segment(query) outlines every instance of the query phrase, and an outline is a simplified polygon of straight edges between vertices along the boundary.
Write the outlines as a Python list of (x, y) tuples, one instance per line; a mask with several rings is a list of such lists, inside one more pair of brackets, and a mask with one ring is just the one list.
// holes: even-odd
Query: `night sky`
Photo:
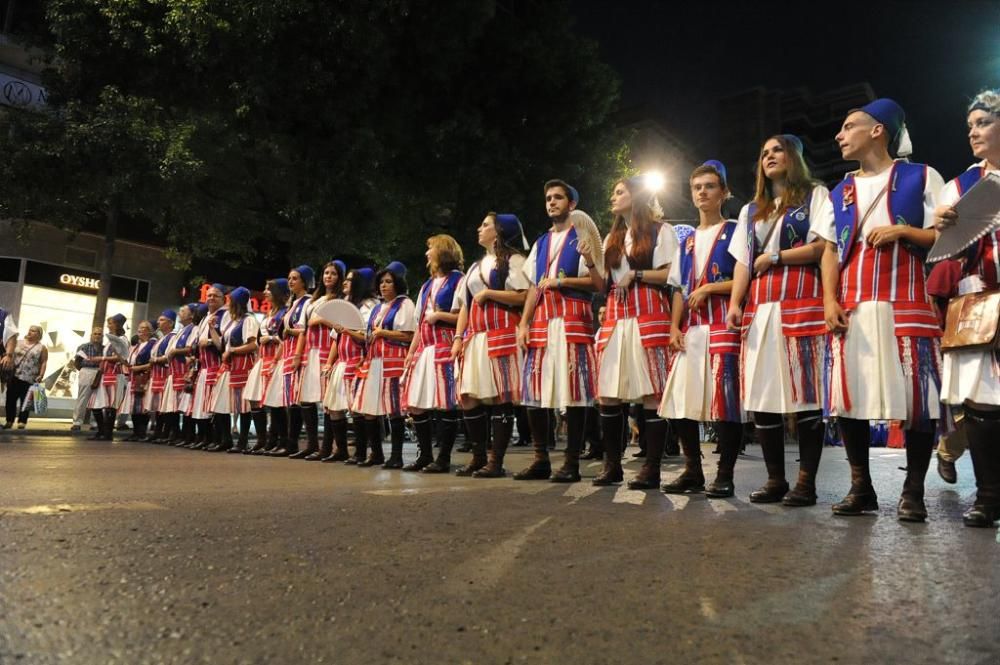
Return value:
[(971, 98), (983, 87), (1000, 87), (1000, 0), (866, 1), (809, 3), (764, 1), (731, 4), (722, 0), (678, 4), (633, 0), (606, 2), (573, 0), (575, 28), (600, 43), (603, 58), (622, 76), (622, 107), (648, 105), (652, 116), (687, 144), (696, 158), (710, 158), (717, 147), (714, 126), (719, 98), (757, 85), (774, 90), (804, 87), (816, 92), (867, 81), (878, 96), (892, 97), (904, 107), (915, 150), (912, 159), (932, 165), (948, 180), (973, 162), (966, 137), (965, 110)]

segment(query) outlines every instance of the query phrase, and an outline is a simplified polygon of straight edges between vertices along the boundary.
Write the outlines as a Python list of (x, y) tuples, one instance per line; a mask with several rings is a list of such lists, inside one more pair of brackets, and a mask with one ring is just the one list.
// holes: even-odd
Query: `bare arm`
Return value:
[(847, 320), (844, 311), (840, 305), (837, 294), (839, 287), (840, 271), (838, 251), (836, 243), (827, 241), (821, 261), (821, 272), (824, 300), (825, 319), (829, 330), (836, 333), (847, 329)]

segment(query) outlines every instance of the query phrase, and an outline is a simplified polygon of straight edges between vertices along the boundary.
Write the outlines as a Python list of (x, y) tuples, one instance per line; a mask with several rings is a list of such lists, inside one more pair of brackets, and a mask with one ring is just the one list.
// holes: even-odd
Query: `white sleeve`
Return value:
[(954, 179), (945, 184), (941, 191), (939, 198), (939, 205), (944, 205), (953, 206), (960, 198), (958, 187), (957, 179)]
[(670, 264), (669, 273), (667, 283), (674, 287), (681, 287), (682, 283), (680, 266), (681, 262), (681, 249), (678, 242), (674, 256)]
[(5, 346), (11, 338), (17, 335), (19, 331), (11, 314), (7, 314), (5, 323), (2, 343)]
[[(460, 310), (463, 305), (467, 305), (466, 299), (467, 293), (467, 283), (470, 276), (466, 273), (459, 282), (456, 288), (453, 303), (456, 310)], [(475, 263), (470, 270), (470, 271), (475, 267)]]
[(509, 260), (509, 267), (508, 276), (506, 282), (506, 288), (514, 290), (526, 290), (531, 286), (531, 282), (527, 276), (525, 271), (527, 262), (525, 258), (518, 254), (513, 254)]
[(829, 192), (821, 205), (810, 210), (810, 231), (818, 237), (830, 242), (836, 242), (836, 228), (834, 214), (833, 202)]
[(536, 242), (532, 247), (528, 256), (522, 268), (522, 272), (529, 284), (537, 284), (538, 280), (535, 271), (536, 260), (538, 248), (538, 243)]
[(750, 266), (750, 260), (748, 242), (748, 233), (756, 232), (751, 228), (753, 223), (749, 218), (749, 204), (743, 206), (739, 214), (737, 225), (729, 245), (728, 252), (736, 261), (749, 268)]
[[(424, 311), (424, 295), (425, 291), (422, 285), (416, 301), (416, 312), (420, 312)], [(398, 322), (400, 319), (400, 315), (402, 312), (401, 308), (394, 319)], [(429, 292), (430, 289), (426, 290)]]
[(667, 223), (662, 223), (658, 233), (656, 244), (653, 251), (652, 264), (654, 269), (659, 269), (672, 263), (677, 252), (678, 244), (676, 233), (671, 225)]
[(818, 220), (825, 220), (832, 215), (832, 204), (828, 189), (822, 185), (818, 185), (814, 187), (811, 197), (809, 209), (810, 217), (810, 224), (809, 231), (807, 235), (807, 244), (815, 240), (822, 237), (818, 229)]
[(242, 324), (242, 330), (244, 343), (248, 343), (251, 339), (256, 339), (260, 326), (256, 318), (252, 315), (247, 315)]
[(927, 165), (927, 174), (924, 193), (924, 218), (923, 229), (934, 228), (934, 209), (937, 207), (944, 184), (942, 176), (934, 169)]
[(402, 302), (394, 318), (393, 325), (393, 329), (397, 331), (414, 331), (416, 327), (416, 310), (413, 301), (407, 297)]

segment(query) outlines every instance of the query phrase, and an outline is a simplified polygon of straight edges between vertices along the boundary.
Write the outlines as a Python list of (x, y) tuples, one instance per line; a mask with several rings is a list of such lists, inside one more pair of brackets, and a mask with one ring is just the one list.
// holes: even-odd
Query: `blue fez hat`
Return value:
[(196, 313), (199, 307), (199, 302), (192, 302), (185, 305), (185, 306), (193, 316)]
[(855, 110), (859, 110), (869, 115), (885, 127), (890, 139), (889, 143), (890, 151), (895, 150), (896, 155), (905, 157), (912, 153), (912, 145), (905, 124), (905, 112), (899, 104), (890, 98), (879, 98), (860, 108)]
[(119, 324), (119, 326), (124, 326), (127, 320), (127, 319), (122, 313), (118, 313), (109, 318)]
[(229, 295), (232, 302), (239, 303), (242, 307), (246, 308), (249, 302), (250, 296), (250, 291), (246, 288), (241, 286), (234, 289)]
[(801, 155), (805, 154), (804, 153), (803, 145), (801, 139), (797, 136), (793, 134), (782, 134), (781, 136), (788, 144), (792, 145), (795, 150)]
[(205, 303), (199, 303), (197, 306), (197, 312), (200, 318), (204, 318), (208, 313), (208, 305)]
[(168, 319), (176, 323), (177, 316), (177, 312), (171, 309), (167, 309), (162, 312), (160, 316)]
[(723, 186), (728, 187), (727, 169), (721, 161), (713, 159), (711, 159), (704, 162), (702, 166), (708, 166), (714, 168), (718, 172), (721, 177)]
[(289, 294), (288, 278), (276, 278), (272, 280), (272, 291), (278, 291), (275, 295), (279, 295), (286, 298)]
[(517, 247), (525, 249), (529, 249), (523, 233), (523, 229), (520, 221), (516, 215), (512, 214), (498, 214), (495, 216), (497, 229), (504, 243), (512, 247)]
[(579, 203), (579, 194), (577, 190), (572, 186), (567, 184), (569, 198), (571, 202), (575, 203)]
[(226, 291), (226, 289), (224, 285), (220, 283), (213, 283), (210, 287), (219, 291), (224, 295), (225, 295)]
[(306, 288), (309, 289), (313, 288), (314, 284), (314, 270), (309, 266), (304, 264), (292, 269), (299, 274), (305, 284)]
[(346, 276), (347, 272), (347, 267), (345, 262), (338, 259), (336, 259), (330, 262), (336, 266), (341, 277)]
[(407, 272), (407, 268), (402, 262), (398, 261), (393, 261), (385, 266), (384, 270), (394, 274), (398, 277), (405, 278)]
[(371, 283), (374, 279), (375, 275), (375, 271), (369, 267), (362, 267), (354, 270), (355, 276), (363, 281), (367, 283)]

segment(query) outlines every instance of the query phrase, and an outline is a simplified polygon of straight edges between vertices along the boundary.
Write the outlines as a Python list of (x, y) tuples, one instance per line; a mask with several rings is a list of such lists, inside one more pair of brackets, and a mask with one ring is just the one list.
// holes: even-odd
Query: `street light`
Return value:
[(646, 188), (654, 194), (660, 192), (665, 188), (666, 180), (665, 176), (661, 171), (656, 170), (646, 172), (643, 177), (645, 182)]

